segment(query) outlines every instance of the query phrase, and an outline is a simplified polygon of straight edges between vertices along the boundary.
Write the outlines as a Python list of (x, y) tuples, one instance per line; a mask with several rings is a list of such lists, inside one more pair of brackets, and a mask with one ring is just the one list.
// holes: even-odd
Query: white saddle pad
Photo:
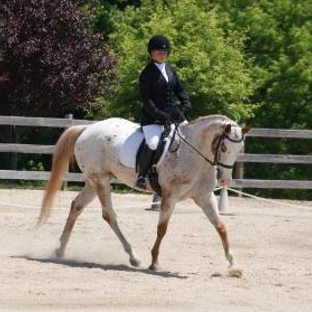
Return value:
[(124, 142), (120, 149), (119, 154), (119, 159), (122, 164), (127, 167), (131, 168), (135, 168), (136, 164), (136, 155), (143, 138), (143, 134), (141, 131), (139, 126), (131, 132), (128, 137)]
[[(136, 128), (134, 128), (122, 145), (119, 151), (119, 159), (122, 164), (127, 167), (131, 168), (135, 168), (136, 164), (136, 155), (140, 145), (143, 139), (143, 134), (139, 126)], [(157, 163), (157, 166), (160, 165), (164, 158), (169, 148), (173, 134), (174, 130), (174, 125), (171, 126), (171, 131), (168, 137), (165, 139), (166, 143), (164, 150), (162, 154), (162, 155)]]

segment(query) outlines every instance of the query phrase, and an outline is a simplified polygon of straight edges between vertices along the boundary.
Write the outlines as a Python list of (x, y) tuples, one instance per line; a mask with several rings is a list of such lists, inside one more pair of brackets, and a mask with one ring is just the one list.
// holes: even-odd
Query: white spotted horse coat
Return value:
[[(235, 269), (234, 255), (231, 249), (226, 227), (219, 215), (213, 191), (217, 181), (222, 185), (227, 185), (230, 181), (234, 163), (243, 145), (244, 135), (249, 131), (249, 127), (241, 128), (233, 121), (222, 115), (212, 115), (199, 118), (187, 124), (181, 125), (179, 129), (181, 143), (176, 152), (165, 154), (164, 159), (157, 167), (160, 185), (162, 189), (162, 197), (155, 243), (151, 251), (152, 257), (150, 268), (154, 270), (158, 268), (158, 259), (161, 242), (166, 233), (169, 220), (177, 202), (190, 197), (201, 208), (220, 236), (226, 257), (231, 267)], [(69, 215), (60, 239), (60, 245), (56, 252), (57, 256), (63, 256), (73, 228), (78, 217), (95, 196), (99, 198), (102, 208), (102, 215), (119, 239), (128, 255), (130, 263), (134, 266), (138, 266), (140, 262), (132, 247), (120, 229), (111, 199), (110, 183), (116, 179), (121, 182), (133, 187), (136, 176), (133, 160), (125, 160), (127, 153), (122, 152), (125, 142), (129, 142), (129, 137), (137, 135), (138, 125), (126, 120), (118, 118), (112, 118), (86, 126), (74, 126), (67, 129), (61, 136), (55, 146), (51, 175), (45, 193), (38, 222), (38, 226), (46, 222), (50, 214), (57, 191), (61, 186), (71, 158), (75, 156), (79, 166), (86, 178), (86, 183), (83, 189), (73, 201)], [(134, 140), (133, 145), (140, 144)]]

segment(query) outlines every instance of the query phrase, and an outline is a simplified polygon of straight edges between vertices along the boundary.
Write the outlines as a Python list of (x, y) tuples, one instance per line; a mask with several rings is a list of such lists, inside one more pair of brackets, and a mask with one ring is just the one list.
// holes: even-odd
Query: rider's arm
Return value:
[(150, 74), (147, 70), (143, 70), (143, 71), (140, 77), (139, 86), (140, 94), (143, 105), (144, 110), (154, 118), (163, 122), (165, 122), (168, 120), (169, 116), (168, 114), (158, 108), (155, 104), (151, 98), (151, 84), (152, 80), (150, 76)]
[(189, 97), (185, 90), (183, 85), (179, 79), (178, 76), (174, 70), (173, 71), (174, 77), (176, 82), (175, 85), (174, 91), (176, 96), (177, 96), (180, 101), (181, 105), (181, 109), (184, 113), (189, 111), (192, 107)]

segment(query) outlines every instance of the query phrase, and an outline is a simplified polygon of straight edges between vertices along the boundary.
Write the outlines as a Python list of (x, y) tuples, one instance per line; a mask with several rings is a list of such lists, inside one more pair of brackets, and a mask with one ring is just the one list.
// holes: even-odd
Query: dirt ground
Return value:
[(18, 190), (0, 190), (0, 310), (5, 311), (193, 311), (233, 312), (244, 311), (281, 311), (312, 312), (312, 202), (284, 202), (298, 207), (291, 207), (252, 199), (230, 198), (230, 206), (227, 211), (228, 215), (222, 216), (227, 226), (236, 260), (244, 271), (242, 278), (228, 277), (227, 272), (227, 262), (224, 257), (220, 240), (216, 232), (204, 216), (203, 212), (190, 201), (179, 203), (172, 218), (160, 252), (162, 271), (152, 272), (147, 269), (150, 262), (150, 251), (155, 239), (158, 212), (145, 210), (151, 205), (151, 195), (113, 195), (113, 200), (122, 230), (131, 243), (142, 261), (142, 267), (134, 268), (129, 265), (128, 258), (114, 234), (102, 219), (98, 201), (94, 200), (86, 209), (78, 220), (63, 260), (58, 260), (53, 253), (67, 217), (71, 200), (75, 197), (76, 192), (59, 192), (52, 216), (47, 224), (38, 230), (34, 229), (42, 197), (42, 191)]

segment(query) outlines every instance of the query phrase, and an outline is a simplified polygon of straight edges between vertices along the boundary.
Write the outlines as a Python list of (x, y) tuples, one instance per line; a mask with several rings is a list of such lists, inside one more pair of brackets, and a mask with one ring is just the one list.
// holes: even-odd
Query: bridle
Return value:
[(189, 146), (200, 156), (206, 161), (213, 166), (219, 166), (228, 169), (233, 169), (234, 165), (235, 164), (231, 165), (225, 164), (223, 163), (218, 160), (219, 156), (220, 150), (221, 145), (224, 139), (228, 139), (230, 141), (234, 143), (240, 143), (245, 139), (244, 134), (240, 139), (236, 140), (231, 138), (227, 133), (223, 132), (222, 133), (218, 139), (214, 155), (214, 160), (212, 161), (204, 155), (195, 147), (182, 136), (177, 129), (177, 127), (175, 127), (175, 134), (177, 134), (181, 140)]
[(233, 169), (234, 165), (228, 165), (223, 163), (218, 160), (219, 156), (220, 149), (221, 143), (222, 143), (224, 139), (228, 139), (230, 141), (234, 143), (241, 143), (244, 139), (244, 134), (240, 139), (236, 140), (235, 140), (230, 137), (224, 131), (220, 136), (216, 147), (216, 151), (215, 151), (213, 164), (228, 169)]

